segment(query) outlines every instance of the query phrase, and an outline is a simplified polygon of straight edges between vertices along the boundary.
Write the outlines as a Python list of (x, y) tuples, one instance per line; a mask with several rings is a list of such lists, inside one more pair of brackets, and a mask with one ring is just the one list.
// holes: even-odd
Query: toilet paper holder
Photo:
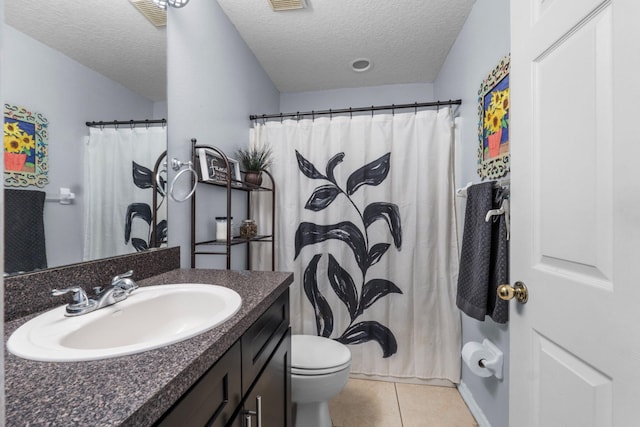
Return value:
[(497, 346), (487, 339), (483, 339), (482, 345), (486, 348), (492, 353), (494, 357), (480, 360), (479, 365), (487, 369), (493, 373), (497, 379), (502, 379), (503, 353)]
[[(503, 352), (493, 343), (487, 339), (484, 339), (482, 344), (475, 342), (466, 343), (472, 348), (468, 349), (479, 355), (475, 356), (472, 356), (465, 361), (476, 375), (483, 377), (495, 376), (498, 379), (502, 379), (503, 363)], [(475, 362), (481, 370), (480, 370), (468, 364)], [(463, 358), (466, 351), (463, 347)], [(477, 359), (481, 354), (483, 358)], [(471, 350), (474, 346), (477, 350)], [(475, 360), (468, 360), (472, 358)]]

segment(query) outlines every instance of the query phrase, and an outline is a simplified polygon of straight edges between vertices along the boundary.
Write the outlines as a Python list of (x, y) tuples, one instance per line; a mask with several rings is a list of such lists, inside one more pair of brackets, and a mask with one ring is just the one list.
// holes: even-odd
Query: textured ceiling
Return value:
[[(281, 93), (405, 83), (421, 83), (434, 81), (475, 0), (307, 0), (308, 9), (273, 12), (267, 0), (217, 0)], [(126, 0), (5, 0), (5, 20), (7, 24), (154, 101), (166, 100), (166, 28), (155, 28)], [(356, 73), (350, 69), (350, 62), (363, 57), (372, 60), (373, 66), (368, 72)]]
[(153, 101), (166, 101), (166, 27), (157, 28), (147, 21), (128, 0), (60, 0), (56, 1), (30, 0), (5, 0), (5, 22), (19, 31), (61, 52), (77, 61)]
[[(475, 0), (307, 0), (308, 9), (273, 12), (267, 0), (217, 0), (280, 91), (291, 92), (405, 83), (428, 83), (434, 81)], [(356, 73), (349, 66), (353, 60), (364, 57), (372, 60), (373, 66), (368, 72)]]

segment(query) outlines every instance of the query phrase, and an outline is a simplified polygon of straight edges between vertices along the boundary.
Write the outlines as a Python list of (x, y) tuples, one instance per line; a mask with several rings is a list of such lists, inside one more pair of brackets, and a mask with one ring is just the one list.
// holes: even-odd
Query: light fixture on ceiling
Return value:
[(183, 7), (190, 1), (188, 0), (152, 0), (155, 5), (161, 9), (166, 10), (168, 5), (169, 6), (179, 8)]
[(372, 63), (369, 59), (363, 58), (359, 58), (354, 60), (351, 62), (351, 69), (356, 72), (365, 72), (371, 69), (372, 67)]

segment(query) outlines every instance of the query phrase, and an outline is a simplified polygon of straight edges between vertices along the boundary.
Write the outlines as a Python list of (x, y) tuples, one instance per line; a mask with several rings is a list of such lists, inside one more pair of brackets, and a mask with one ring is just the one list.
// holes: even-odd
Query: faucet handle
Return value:
[(135, 281), (130, 278), (133, 274), (133, 269), (127, 272), (114, 277), (112, 280), (111, 285), (113, 287), (117, 287), (125, 291), (127, 295), (134, 291), (138, 286)]
[(130, 270), (126, 272), (115, 276), (114, 278), (113, 276), (111, 283), (114, 284), (117, 282), (121, 281), (123, 279), (131, 277), (133, 274), (133, 270)]
[(51, 294), (54, 296), (58, 296), (73, 292), (72, 299), (73, 297), (74, 306), (84, 307), (89, 306), (89, 300), (86, 293), (82, 288), (78, 287), (69, 287), (71, 288), (59, 289), (52, 289)]

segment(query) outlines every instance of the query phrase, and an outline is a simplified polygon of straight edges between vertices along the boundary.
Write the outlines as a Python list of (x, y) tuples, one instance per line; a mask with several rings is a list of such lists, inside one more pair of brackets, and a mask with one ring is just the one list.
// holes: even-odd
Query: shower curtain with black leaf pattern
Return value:
[[(351, 373), (400, 378), (439, 379), (460, 382), (460, 316), (455, 304), (458, 261), (453, 174), (453, 123), (450, 109), (403, 114), (305, 119), (255, 123), (251, 131), (251, 145), (268, 145), (273, 149), (274, 161), (271, 169), (276, 185), (276, 270), (294, 272), (295, 280), (291, 288), (291, 316), (293, 332), (328, 337), (348, 345), (353, 355)], [(271, 232), (269, 196), (253, 194), (255, 206), (253, 217), (257, 219), (260, 234)], [(269, 245), (252, 243), (253, 266), (270, 269)]]
[[(166, 148), (167, 134), (166, 127), (126, 127), (116, 128), (89, 128), (89, 136), (85, 143), (84, 173), (84, 260), (88, 260), (131, 253), (148, 249), (153, 239), (152, 226), (153, 169), (156, 161)], [(167, 236), (166, 203), (159, 203), (165, 198), (159, 193), (158, 200), (160, 208), (157, 213), (158, 231), (158, 242), (166, 242)]]

